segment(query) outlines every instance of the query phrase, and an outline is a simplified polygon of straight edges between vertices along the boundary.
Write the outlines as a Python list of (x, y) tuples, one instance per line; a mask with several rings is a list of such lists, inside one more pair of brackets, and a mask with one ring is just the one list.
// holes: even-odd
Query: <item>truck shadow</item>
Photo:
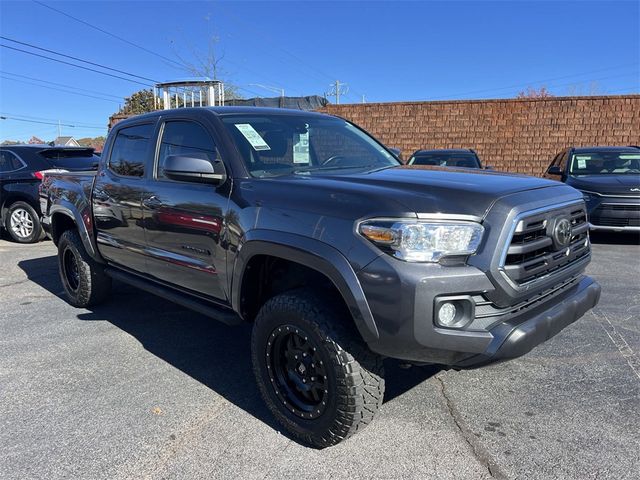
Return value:
[[(137, 339), (146, 350), (188, 375), (276, 430), (283, 432), (261, 399), (252, 371), (250, 349), (251, 324), (230, 327), (153, 295), (116, 282), (110, 300), (89, 310), (78, 310), (77, 319), (84, 321), (107, 321)], [(385, 360), (387, 374), (385, 403), (391, 401), (432, 376), (440, 370), (435, 367), (415, 367), (405, 370), (397, 361)], [(18, 266), (25, 272), (29, 279), (55, 295), (64, 299), (63, 289), (58, 276), (56, 256), (49, 256), (19, 262)]]

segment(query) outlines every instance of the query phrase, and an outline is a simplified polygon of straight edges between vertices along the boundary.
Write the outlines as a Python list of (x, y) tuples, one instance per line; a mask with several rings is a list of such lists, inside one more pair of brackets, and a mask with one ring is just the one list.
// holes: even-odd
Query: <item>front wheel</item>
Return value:
[(368, 350), (360, 338), (347, 311), (330, 308), (332, 301), (301, 290), (274, 296), (261, 309), (255, 322), (252, 338), (252, 354), (253, 368), (262, 397), (279, 422), (294, 436), (307, 443), (319, 448), (335, 445), (361, 430), (372, 421), (383, 401), (384, 385), (382, 358)]
[(86, 308), (100, 303), (106, 299), (110, 293), (111, 287), (111, 278), (106, 275), (103, 267), (88, 255), (76, 230), (67, 230), (61, 236), (58, 243), (58, 257), (59, 273), (70, 304), (76, 307)]

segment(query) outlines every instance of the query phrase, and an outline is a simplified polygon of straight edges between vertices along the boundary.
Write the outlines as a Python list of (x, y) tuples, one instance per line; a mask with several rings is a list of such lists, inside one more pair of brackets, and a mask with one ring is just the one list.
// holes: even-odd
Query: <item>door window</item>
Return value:
[(205, 158), (213, 163), (216, 159), (216, 150), (215, 145), (211, 137), (205, 129), (197, 123), (189, 121), (169, 121), (165, 123), (158, 157), (157, 170), (157, 179), (166, 179), (164, 172), (164, 167), (169, 156), (178, 155), (191, 156), (201, 158)]
[(122, 176), (139, 177), (144, 176), (144, 171), (147, 155), (149, 143), (153, 134), (154, 124), (145, 124), (119, 129), (113, 145), (109, 161), (109, 168), (115, 173)]

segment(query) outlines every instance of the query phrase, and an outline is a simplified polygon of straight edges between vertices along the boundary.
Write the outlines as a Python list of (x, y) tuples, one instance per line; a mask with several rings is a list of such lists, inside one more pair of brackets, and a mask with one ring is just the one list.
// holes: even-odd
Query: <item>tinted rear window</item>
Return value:
[(51, 165), (52, 168), (57, 168), (71, 170), (93, 170), (98, 169), (99, 157), (93, 154), (93, 149), (72, 150), (53, 149), (40, 152), (40, 155), (46, 158), (47, 162)]
[(130, 127), (121, 128), (118, 132), (112, 148), (109, 163), (109, 168), (117, 174), (124, 176), (140, 177), (144, 176), (144, 168), (148, 151), (150, 139), (153, 134), (154, 124), (143, 124)]

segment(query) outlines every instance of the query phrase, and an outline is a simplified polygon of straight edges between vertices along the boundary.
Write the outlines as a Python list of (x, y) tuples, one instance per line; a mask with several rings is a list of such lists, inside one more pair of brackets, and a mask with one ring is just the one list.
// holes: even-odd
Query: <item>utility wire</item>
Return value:
[(0, 116), (17, 117), (22, 119), (33, 120), (41, 120), (53, 122), (56, 122), (56, 126), (58, 121), (75, 124), (77, 126), (88, 127), (102, 127), (102, 124), (95, 124), (72, 120), (66, 119), (56, 118), (52, 118), (33, 116), (18, 114), (7, 112), (0, 112)]
[[(328, 74), (318, 69), (293, 53), (279, 46), (275, 40), (267, 34), (256, 29), (255, 26), (245, 21), (236, 15), (228, 11), (222, 11), (220, 2), (216, 2), (217, 10), (215, 12), (221, 14), (238, 25), (245, 25), (251, 28), (252, 33), (257, 34), (273, 45), (279, 50), (294, 59), (292, 61), (281, 56), (275, 56), (271, 50), (258, 46), (264, 53), (278, 60), (282, 63), (288, 63), (294, 66), (298, 70), (303, 67), (316, 78), (324, 82), (328, 79), (335, 81), (336, 77)], [(262, 74), (243, 65), (226, 60), (230, 64), (235, 65), (263, 78)], [(352, 89), (353, 93), (348, 92), (345, 96), (358, 99), (363, 95)], [(281, 83), (272, 80), (268, 83), (277, 84)]]
[[(327, 79), (334, 81), (338, 78), (320, 70), (316, 67), (308, 63), (293, 53), (279, 46), (274, 40), (274, 39), (265, 33), (255, 28), (255, 25), (251, 24), (240, 17), (223, 8), (222, 9), (218, 8), (218, 12), (229, 19), (235, 20), (238, 23), (251, 27), (253, 33), (256, 33), (274, 45), (282, 52), (294, 59), (296, 63), (295, 67), (303, 66), (315, 73), (316, 78), (321, 78), (323, 82)], [(221, 2), (216, 2), (217, 6), (221, 7)], [(281, 61), (285, 61), (282, 57)]]
[[(45, 4), (37, 0), (31, 0), (35, 3), (58, 13), (74, 20), (87, 26), (119, 40), (125, 43), (148, 53), (164, 60), (184, 70), (188, 67), (182, 62), (176, 61), (170, 58), (160, 54), (112, 33), (83, 20), (73, 16), (63, 11)], [(225, 61), (230, 64), (254, 74), (261, 75), (261, 74), (241, 64), (229, 60)], [(158, 82), (152, 79), (156, 84)]]
[(9, 120), (20, 121), (30, 123), (40, 124), (55, 125), (63, 126), (73, 128), (82, 128), (86, 129), (86, 128), (103, 130), (107, 130), (107, 127), (93, 127), (79, 126), (71, 124), (56, 123), (40, 121), (30, 120), (21, 119), (13, 117), (3, 116), (0, 116), (0, 120)]
[(78, 68), (90, 71), (115, 78), (142, 85), (149, 86), (153, 86), (150, 84), (144, 83), (124, 77), (112, 74), (87, 67), (68, 62), (47, 56), (14, 47), (8, 46), (9, 45), (0, 44), (0, 47), (6, 48), (46, 59)]
[(598, 69), (585, 72), (568, 75), (563, 76), (531, 81), (526, 84), (520, 84), (502, 87), (493, 88), (489, 89), (477, 90), (435, 97), (430, 97), (429, 100), (433, 100), (463, 96), (479, 93), (484, 93), (519, 88), (523, 88), (535, 84), (575, 77), (606, 71), (613, 70), (630, 66), (639, 65), (638, 61), (633, 63)]
[(13, 39), (0, 35), (0, 39), (6, 40), (15, 43), (35, 49), (43, 51), (59, 56), (67, 58), (84, 63), (126, 75), (136, 78), (153, 82), (158, 84), (157, 80), (152, 79), (133, 74), (128, 72), (110, 67), (97, 63), (86, 60), (73, 56), (65, 54), (48, 49), (24, 42)]
[(56, 12), (73, 20), (83, 24), (104, 34), (117, 39), (129, 45), (139, 49), (180, 67), (184, 69), (185, 67), (183, 64), (163, 55), (142, 46), (92, 24), (53, 7), (36, 0), (31, 0), (35, 3), (41, 6)]
[(43, 83), (72, 89), (104, 96), (111, 97), (120, 100), (124, 97), (119, 96), (96, 91), (79, 88), (77, 87), (39, 79), (34, 77), (30, 77), (28, 76), (0, 70), (0, 74), (4, 74), (35, 81)]
[(64, 89), (39, 84), (27, 81), (21, 79), (13, 78), (2, 75), (0, 75), (0, 78), (7, 80), (13, 81), (48, 89), (66, 93), (84, 97), (91, 98), (116, 103), (123, 103), (120, 101), (110, 99), (78, 92), (71, 91)]

